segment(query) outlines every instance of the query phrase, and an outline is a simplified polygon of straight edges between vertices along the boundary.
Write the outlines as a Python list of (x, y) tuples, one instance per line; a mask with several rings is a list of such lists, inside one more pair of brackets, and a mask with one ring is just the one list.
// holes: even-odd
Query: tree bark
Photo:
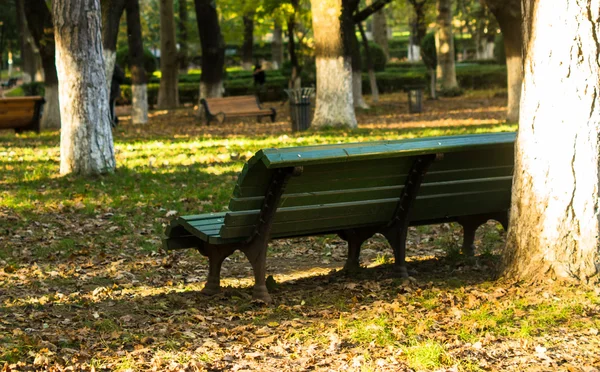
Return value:
[(297, 0), (291, 0), (294, 11), (290, 16), (287, 22), (288, 50), (290, 56), (291, 72), (290, 81), (289, 79), (288, 85), (290, 89), (297, 88), (301, 88), (301, 78), (300, 74), (301, 70), (299, 64), (299, 62), (296, 51), (296, 45), (294, 36), (295, 34), (295, 26), (296, 20), (295, 15), (298, 11), (299, 4)]
[(24, 83), (29, 83), (35, 81), (43, 81), (43, 73), (39, 51), (36, 46), (33, 37), (29, 31), (25, 13), (24, 4), (24, 0), (17, 0), (15, 5), (17, 26), (19, 30), (19, 35), (21, 50), (22, 72), (22, 79)]
[(284, 57), (283, 52), (283, 31), (282, 27), (280, 23), (276, 21), (274, 27), (273, 31), (272, 48), (272, 65), (274, 69), (278, 69), (282, 66)]
[(523, 43), (521, 30), (523, 25), (522, 24), (521, 4), (519, 0), (499, 1), (501, 0), (485, 0), (492, 13), (496, 18), (504, 36), (504, 45), (507, 62), (508, 95), (507, 116), (507, 121), (512, 122), (519, 122), (519, 111), (521, 96), (521, 91), (523, 79), (522, 56)]
[(160, 0), (160, 34), (161, 56), (160, 60), (161, 74), (157, 105), (159, 109), (170, 109), (175, 108), (179, 105), (178, 86), (178, 58), (176, 46), (175, 27), (173, 0)]
[(246, 70), (252, 70), (253, 62), (253, 46), (254, 16), (253, 12), (249, 12), (243, 15), (243, 26), (244, 31), (243, 34), (242, 57), (242, 67)]
[(343, 24), (342, 9), (342, 0), (311, 0), (317, 74), (317, 95), (313, 126), (317, 128), (324, 127), (343, 127), (356, 128), (357, 124), (354, 112), (352, 90), (352, 67), (351, 60), (343, 39), (349, 35), (342, 35), (345, 28)]
[(132, 111), (131, 115), (133, 124), (144, 124), (148, 122), (147, 76), (144, 66), (144, 52), (141, 28), (139, 0), (128, 0), (126, 5), (127, 19), (127, 25), (129, 52), (130, 65), (132, 85)]
[(109, 116), (109, 99), (102, 52), (100, 0), (53, 0), (53, 13), (55, 25), (56, 49), (56, 65), (59, 78), (59, 92), (62, 123), (61, 133), (60, 174), (75, 173), (85, 175), (98, 174), (115, 171), (115, 161), (112, 135)]
[(427, 32), (427, 25), (425, 22), (425, 5), (428, 0), (409, 0), (409, 3), (413, 6), (414, 13), (411, 19), (411, 31), (409, 55), (409, 60), (416, 61), (422, 59), (421, 43)]
[(389, 59), (389, 44), (388, 46), (387, 20), (385, 12), (385, 8), (382, 8), (373, 14), (372, 27), (373, 41), (381, 47), (385, 53), (386, 57)]
[(515, 154), (515, 165), (510, 222), (504, 259), (505, 275), (510, 278), (535, 281), (550, 278), (588, 283), (597, 282), (600, 269), (600, 217), (599, 213), (600, 165), (600, 66), (599, 61), (600, 7), (592, 0), (549, 2), (538, 0), (523, 0), (524, 38), (524, 75), (519, 128)]
[(116, 61), (116, 48), (120, 19), (124, 9), (125, 0), (101, 0), (102, 22), (103, 53), (108, 90), (110, 93), (113, 73)]
[(437, 79), (440, 86), (441, 90), (448, 90), (457, 89), (458, 85), (456, 77), (455, 64), (454, 42), (452, 30), (452, 15), (451, 8), (452, 0), (437, 0), (437, 24), (435, 38), (438, 64), (437, 65)]
[(358, 9), (359, 1), (355, 0), (342, 0), (342, 14), (341, 18), (342, 30), (342, 35), (344, 42), (344, 47), (348, 52), (350, 56), (352, 67), (352, 88), (354, 107), (368, 109), (369, 107), (363, 99), (362, 88), (362, 64), (358, 38), (357, 40), (355, 29), (355, 23), (352, 18), (352, 14)]
[(375, 72), (369, 45), (362, 23), (357, 23), (360, 32), (363, 45), (368, 66), (367, 66), (371, 90), (372, 102), (377, 103), (379, 99), (379, 95)]
[(60, 108), (58, 98), (58, 82), (57, 71), (55, 63), (55, 41), (53, 23), (51, 12), (44, 0), (24, 0), (24, 8), (28, 26), (38, 48), (42, 62), (42, 66), (44, 71), (45, 93), (45, 103), (40, 125), (44, 129), (56, 129), (61, 127), (61, 123)]
[(187, 0), (178, 0), (178, 7), (179, 13), (178, 26), (179, 32), (178, 43), (180, 48), (179, 53), (179, 68), (182, 73), (187, 73), (189, 64), (189, 59), (188, 55), (189, 51), (188, 44), (188, 36), (187, 23), (189, 22), (189, 18), (188, 5)]
[(218, 16), (215, 3), (211, 0), (195, 0), (196, 16), (201, 43), (202, 55), (202, 72), (200, 86), (200, 98), (218, 97), (222, 97), (223, 93), (223, 74), (225, 58), (225, 44), (220, 29)]

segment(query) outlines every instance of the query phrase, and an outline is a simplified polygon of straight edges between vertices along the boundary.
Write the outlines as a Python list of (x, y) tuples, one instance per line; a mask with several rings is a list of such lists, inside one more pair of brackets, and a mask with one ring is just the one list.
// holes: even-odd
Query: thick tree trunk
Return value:
[(116, 49), (119, 26), (120, 19), (124, 9), (125, 0), (101, 0), (102, 20), (103, 57), (104, 57), (105, 68), (108, 90), (110, 93), (113, 73), (116, 61)]
[[(202, 72), (200, 86), (200, 98), (218, 97), (222, 97), (223, 93), (223, 75), (225, 56), (225, 44), (221, 32), (215, 2), (211, 0), (195, 0), (196, 18), (201, 42), (202, 56)], [(202, 113), (201, 105), (199, 105), (200, 113)]]
[(593, 0), (549, 2), (538, 0), (523, 0), (525, 60), (519, 131), (516, 146), (516, 157), (509, 231), (504, 259), (507, 277), (525, 280), (552, 278), (582, 282), (597, 282), (600, 270), (600, 218), (599, 214), (600, 164), (600, 66), (599, 61), (600, 7)]
[(23, 0), (17, 0), (15, 5), (16, 9), (16, 14), (17, 26), (19, 30), (19, 35), (21, 50), (22, 76), (22, 81), (25, 83), (29, 83), (33, 81), (39, 81), (43, 80), (43, 73), (40, 56), (33, 37), (29, 31), (26, 19)]
[(157, 106), (161, 109), (168, 109), (175, 108), (179, 105), (178, 86), (178, 58), (176, 46), (175, 27), (173, 0), (160, 0), (160, 34), (161, 56), (160, 61), (161, 75)]
[(254, 16), (253, 12), (250, 12), (243, 15), (243, 27), (244, 31), (243, 34), (242, 57), (242, 67), (246, 70), (252, 70), (253, 64), (253, 46)]
[(24, 0), (24, 8), (28, 26), (31, 33), (39, 50), (42, 62), (42, 66), (44, 71), (45, 91), (45, 103), (40, 125), (45, 129), (55, 129), (61, 127), (61, 123), (60, 108), (58, 98), (58, 80), (55, 62), (55, 45), (54, 28), (51, 13), (44, 0)]
[(385, 53), (387, 58), (389, 58), (389, 51), (387, 25), (387, 20), (384, 7), (373, 14), (372, 26), (373, 40), (375, 43), (382, 47)]
[(102, 52), (100, 0), (54, 0), (53, 4), (56, 44), (56, 63), (59, 79), (59, 92), (62, 123), (61, 133), (60, 174), (76, 173), (86, 175), (112, 172), (115, 168), (115, 161), (112, 135), (109, 116), (109, 99)]
[(278, 69), (282, 66), (284, 57), (283, 50), (283, 30), (281, 24), (275, 21), (275, 25), (273, 30), (272, 49), (272, 65), (274, 69)]
[(450, 90), (458, 88), (455, 67), (455, 61), (454, 42), (452, 30), (452, 15), (451, 8), (452, 0), (437, 0), (437, 24), (435, 38), (438, 64), (437, 65), (437, 80), (442, 90)]
[(189, 64), (188, 49), (188, 35), (187, 24), (189, 21), (188, 3), (187, 0), (178, 0), (178, 8), (179, 12), (178, 27), (179, 33), (178, 37), (179, 51), (179, 68), (182, 73), (187, 73)]
[(141, 29), (139, 0), (128, 0), (126, 5), (127, 19), (127, 25), (129, 52), (132, 86), (132, 110), (131, 115), (133, 124), (144, 124), (148, 122), (147, 76), (144, 66), (144, 53)]
[(507, 62), (508, 93), (507, 120), (510, 122), (518, 122), (521, 91), (523, 79), (522, 58), (522, 52), (523, 44), (521, 31), (522, 25), (521, 5), (519, 0), (511, 0), (507, 1), (495, 0), (486, 0), (487, 5), (496, 18), (504, 36), (504, 45)]
[(343, 127), (356, 128), (357, 124), (354, 112), (352, 90), (352, 66), (350, 57), (345, 50), (343, 38), (342, 31), (345, 30), (342, 14), (342, 0), (311, 0), (317, 74), (317, 92), (316, 107), (313, 122), (313, 127)]

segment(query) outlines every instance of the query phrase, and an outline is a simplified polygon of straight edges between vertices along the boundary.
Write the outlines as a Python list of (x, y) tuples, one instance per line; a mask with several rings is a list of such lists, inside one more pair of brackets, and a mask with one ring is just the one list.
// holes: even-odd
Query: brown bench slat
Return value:
[(206, 121), (207, 125), (219, 115), (223, 116), (223, 122), (228, 115), (232, 117), (251, 116), (255, 116), (259, 117), (264, 116), (270, 116), (272, 121), (274, 121), (276, 113), (275, 109), (263, 109), (255, 96), (235, 96), (237, 97), (210, 98), (202, 99), (201, 102), (204, 107), (206, 115)]
[(39, 124), (42, 108), (44, 101), (43, 97), (37, 96), (29, 96), (27, 97), (13, 97), (0, 99), (0, 129), (13, 129), (17, 132), (28, 130), (39, 132)]

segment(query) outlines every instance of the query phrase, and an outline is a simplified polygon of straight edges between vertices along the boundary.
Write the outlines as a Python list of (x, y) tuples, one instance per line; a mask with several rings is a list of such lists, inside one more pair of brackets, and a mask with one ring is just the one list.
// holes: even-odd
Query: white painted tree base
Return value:
[(45, 103), (43, 109), (40, 125), (42, 129), (59, 129), (61, 126), (61, 121), (59, 99), (58, 89), (58, 85), (51, 86), (45, 86)]
[(367, 109), (370, 107), (366, 103), (363, 98), (362, 89), (362, 76), (361, 72), (357, 72), (353, 71), (352, 74), (353, 97), (354, 103), (354, 107), (363, 109)]
[(146, 124), (148, 121), (148, 107), (147, 88), (147, 84), (142, 84), (138, 85), (132, 85), (132, 108), (131, 115), (133, 124)]
[(315, 113), (312, 126), (316, 128), (325, 127), (340, 127), (357, 128), (357, 123), (355, 116), (352, 83), (352, 73), (351, 64), (349, 58), (342, 57), (332, 58), (325, 58), (321, 57), (316, 59), (317, 79), (317, 93)]

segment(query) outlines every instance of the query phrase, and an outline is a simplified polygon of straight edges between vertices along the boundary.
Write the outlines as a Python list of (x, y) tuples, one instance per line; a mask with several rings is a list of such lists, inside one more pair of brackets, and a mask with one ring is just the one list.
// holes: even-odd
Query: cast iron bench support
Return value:
[(205, 242), (198, 247), (198, 251), (209, 259), (209, 272), (206, 285), (201, 292), (208, 295), (213, 295), (220, 292), (220, 273), (222, 264), (226, 258), (238, 250), (243, 252), (252, 266), (255, 279), (255, 284), (253, 290), (253, 298), (269, 303), (272, 301), (266, 286), (266, 256), (271, 229), (279, 202), (285, 190), (286, 185), (290, 177), (302, 175), (303, 167), (289, 167), (277, 169), (272, 177), (261, 208), (256, 227), (252, 235), (245, 241), (240, 243), (215, 245)]
[(418, 193), (421, 184), (429, 166), (442, 155), (428, 154), (430, 155), (419, 156), (412, 165), (392, 219), (387, 225), (344, 230), (339, 235), (342, 239), (347, 241), (348, 245), (348, 258), (344, 268), (349, 271), (354, 271), (360, 268), (359, 259), (361, 245), (376, 233), (382, 233), (388, 241), (394, 252), (395, 259), (394, 270), (402, 277), (408, 277), (405, 260), (406, 254), (406, 243), (407, 233), (410, 221), (410, 212)]

